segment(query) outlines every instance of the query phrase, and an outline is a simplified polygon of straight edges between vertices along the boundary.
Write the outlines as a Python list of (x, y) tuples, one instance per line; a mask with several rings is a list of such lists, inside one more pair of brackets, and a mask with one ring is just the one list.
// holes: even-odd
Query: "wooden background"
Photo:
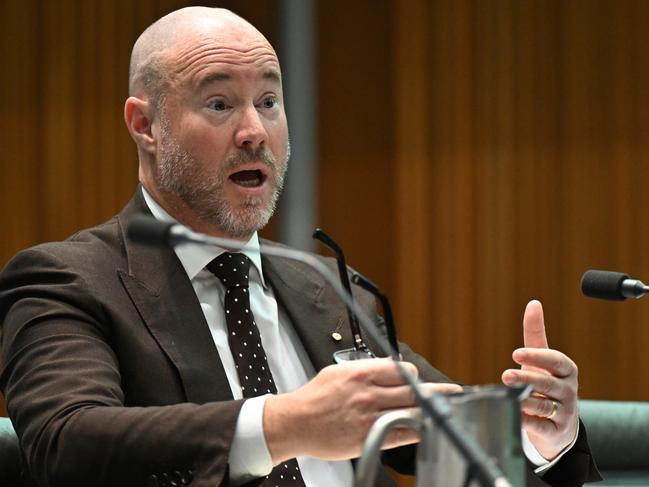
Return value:
[[(649, 2), (638, 0), (439, 0), (327, 0), (318, 3), (318, 29), (319, 223), (345, 247), (349, 263), (380, 284), (392, 298), (400, 335), (450, 376), (465, 383), (498, 383), (501, 371), (511, 365), (510, 352), (522, 344), (521, 314), (529, 297), (544, 301), (550, 345), (567, 353), (580, 365), (581, 397), (649, 400), (649, 301), (610, 303), (584, 299), (579, 292), (580, 275), (589, 267), (622, 270), (649, 281), (649, 225), (644, 224), (649, 182)], [(122, 121), (130, 48), (138, 33), (157, 17), (188, 2), (173, 0), (60, 0), (3, 0), (0, 21), (0, 57), (5, 74), (0, 77), (0, 229), (0, 267), (20, 248), (55, 239), (108, 218), (128, 200), (136, 184), (136, 152)], [(277, 45), (277, 1), (218, 1), (252, 21)]]

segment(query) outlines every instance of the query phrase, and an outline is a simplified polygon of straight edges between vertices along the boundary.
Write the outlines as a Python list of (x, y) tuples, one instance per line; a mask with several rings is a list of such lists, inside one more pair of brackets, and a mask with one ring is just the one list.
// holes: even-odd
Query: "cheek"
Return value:
[(273, 151), (278, 158), (281, 156), (283, 158), (285, 154), (287, 149), (288, 139), (288, 129), (285, 116), (280, 119), (269, 130), (271, 137), (273, 147)]
[(205, 127), (201, 125), (187, 128), (183, 141), (187, 150), (198, 157), (205, 159), (212, 160), (222, 158), (227, 152), (229, 146), (227, 130), (223, 128), (216, 129), (212, 127)]
[(185, 144), (188, 150), (196, 150), (200, 151), (202, 147), (209, 145), (213, 140), (224, 139), (228, 129), (225, 124), (216, 126), (204, 117), (202, 113), (192, 112), (185, 112), (182, 117), (177, 120), (177, 127), (176, 131), (180, 138), (180, 141)]

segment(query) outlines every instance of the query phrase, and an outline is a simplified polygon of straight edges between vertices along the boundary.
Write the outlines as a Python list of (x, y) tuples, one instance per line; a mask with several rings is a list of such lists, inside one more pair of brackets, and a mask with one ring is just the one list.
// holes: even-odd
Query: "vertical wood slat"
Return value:
[[(40, 101), (42, 95), (38, 81), (40, 59), (37, 54), (39, 50), (39, 34), (23, 27), (28, 24), (38, 29), (40, 22), (40, 16), (37, 8), (30, 4), (20, 5), (11, 3), (6, 6), (5, 14), (0, 19), (0, 54), (6, 66), (12, 66), (11, 75), (0, 76), (0, 92), (2, 99), (0, 106), (0, 147), (2, 154), (0, 161), (0, 205), (2, 217), (2, 239), (0, 239), (0, 262), (4, 263), (11, 254), (13, 249), (18, 249), (25, 238), (35, 241), (38, 237), (38, 230), (33, 223), (38, 217), (40, 194), (33, 190), (40, 180), (39, 162), (42, 154), (37, 135), (40, 125), (39, 112), (24, 109), (31, 103)], [(12, 211), (19, 213), (16, 218), (10, 217)]]
[(77, 82), (76, 73), (79, 44), (74, 37), (78, 23), (75, 8), (72, 0), (63, 0), (59, 2), (47, 2), (43, 4), (44, 28), (44, 41), (53, 46), (45, 52), (43, 58), (44, 90), (42, 115), (44, 120), (42, 137), (43, 151), (43, 181), (42, 188), (44, 199), (42, 227), (46, 235), (52, 235), (61, 230), (71, 233), (74, 228), (74, 219), (79, 210), (77, 199), (79, 183), (77, 175), (77, 157), (75, 140), (76, 126), (76, 104)]
[[(319, 31), (318, 36), (319, 49), (317, 54), (319, 67), (318, 92), (318, 146), (319, 168), (318, 173), (319, 225), (344, 247), (348, 263), (374, 281), (385, 291), (391, 294), (395, 288), (392, 276), (395, 212), (392, 203), (393, 167), (390, 148), (394, 136), (391, 118), (398, 101), (393, 98), (393, 81), (391, 77), (394, 63), (391, 47), (392, 31), (390, 3), (371, 0), (361, 0), (349, 3), (336, 0), (332, 2), (318, 2)], [(359, 22), (363, 23), (361, 35), (352, 34), (359, 28)], [(331, 255), (320, 247), (320, 253)], [(299, 164), (300, 160), (293, 160), (290, 164)], [(355, 42), (348, 41), (351, 34)], [(308, 234), (314, 229), (304, 229)]]
[(427, 154), (427, 143), (428, 115), (426, 99), (428, 76), (427, 69), (426, 30), (429, 14), (426, 2), (397, 2), (395, 6), (396, 36), (397, 41), (395, 90), (397, 94), (396, 115), (395, 165), (396, 169), (393, 201), (396, 209), (396, 243), (395, 266), (396, 296), (400, 306), (395, 316), (397, 323), (419, 323), (423, 326), (405, 328), (402, 339), (425, 346), (430, 343), (426, 331), (428, 291), (429, 277), (418, 270), (427, 267), (430, 257), (428, 249), (429, 234), (426, 219), (427, 182), (430, 176)]
[[(394, 2), (394, 39), (396, 60), (394, 74), (396, 109), (394, 122), (395, 140), (392, 149), (394, 155), (395, 177), (392, 200), (395, 210), (394, 230), (396, 238), (394, 255), (395, 305), (394, 318), (399, 327), (399, 338), (413, 345), (417, 351), (429, 357), (434, 355), (445, 335), (440, 335), (431, 330), (431, 317), (430, 304), (436, 302), (435, 295), (431, 296), (433, 277), (421, 269), (429, 269), (435, 256), (431, 255), (430, 246), (431, 239), (438, 238), (431, 229), (429, 223), (429, 182), (431, 177), (439, 177), (429, 163), (430, 99), (430, 53), (428, 49), (428, 29), (431, 16), (431, 7), (426, 1)], [(399, 485), (405, 487), (415, 485), (411, 478), (395, 475)]]
[[(42, 92), (39, 82), (40, 64), (39, 50), (40, 38), (39, 31), (41, 16), (38, 8), (31, 4), (20, 5), (11, 3), (5, 6), (4, 15), (0, 17), (0, 55), (6, 66), (10, 66), (5, 76), (0, 76), (0, 94), (2, 98), (0, 105), (0, 149), (2, 153), (0, 160), (0, 213), (1, 217), (0, 262), (4, 263), (14, 251), (22, 247), (25, 240), (36, 241), (40, 236), (40, 230), (34, 222), (40, 218), (41, 198), (40, 192), (35, 190), (41, 180), (40, 162), (42, 158), (42, 150), (37, 135), (41, 126), (38, 110), (31, 111), (24, 108), (35, 102), (41, 104)], [(0, 393), (0, 416), (4, 411), (4, 399)], [(26, 25), (34, 27), (35, 32)]]

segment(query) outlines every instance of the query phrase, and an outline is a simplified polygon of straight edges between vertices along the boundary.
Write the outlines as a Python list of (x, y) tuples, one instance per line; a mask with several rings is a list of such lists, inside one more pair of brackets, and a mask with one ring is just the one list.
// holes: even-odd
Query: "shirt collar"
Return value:
[[(193, 280), (204, 267), (215, 258), (225, 252), (223, 248), (201, 245), (193, 243), (185, 243), (173, 247), (174, 251), (186, 272), (190, 280)], [(262, 285), (266, 287), (262, 270), (262, 266), (259, 239), (256, 231), (245, 245), (245, 248), (240, 251), (250, 259), (260, 278)], [(160, 221), (173, 222), (182, 225), (164, 210), (143, 187), (141, 187), (143, 196), (146, 204), (155, 218)]]

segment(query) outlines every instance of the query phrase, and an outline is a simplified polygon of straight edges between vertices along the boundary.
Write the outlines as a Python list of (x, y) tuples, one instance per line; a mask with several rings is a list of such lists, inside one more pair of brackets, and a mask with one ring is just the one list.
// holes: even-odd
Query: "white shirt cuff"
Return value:
[(270, 473), (273, 467), (271, 457), (268, 450), (263, 429), (263, 414), (264, 406), (269, 394), (248, 399), (243, 404), (238, 417), (229, 454), (229, 475), (231, 484), (237, 486), (266, 475)]
[(536, 466), (534, 472), (539, 475), (544, 473), (556, 464), (575, 444), (577, 440), (579, 432), (579, 424), (578, 422), (575, 435), (571, 443), (551, 461), (549, 461), (542, 456), (531, 442), (525, 430), (521, 428), (522, 444), (523, 452), (529, 461)]

